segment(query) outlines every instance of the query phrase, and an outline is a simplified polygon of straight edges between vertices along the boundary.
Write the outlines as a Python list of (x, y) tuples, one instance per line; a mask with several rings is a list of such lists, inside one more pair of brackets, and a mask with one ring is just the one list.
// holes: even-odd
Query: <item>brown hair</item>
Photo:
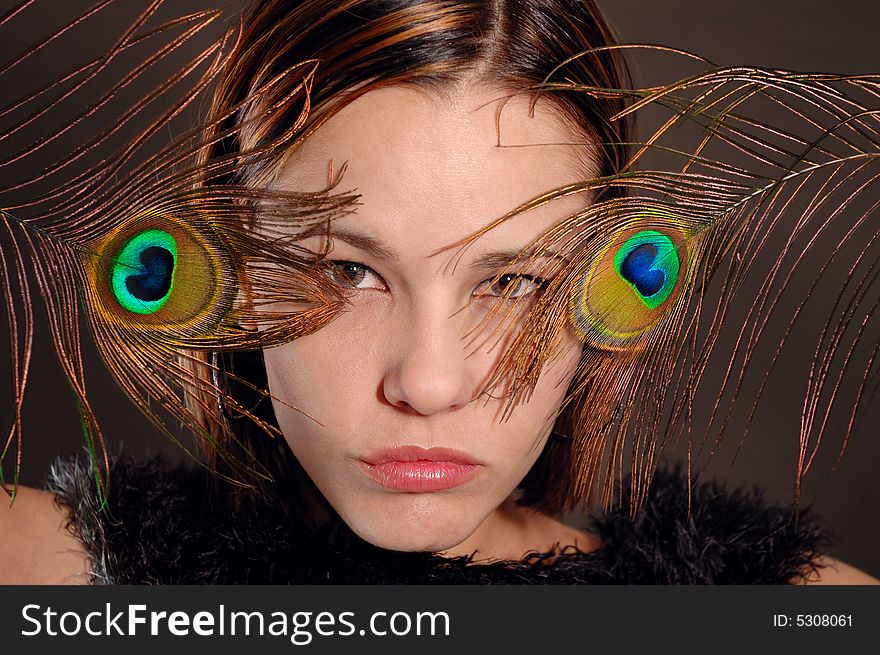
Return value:
[[(616, 42), (593, 0), (346, 0), (331, 2), (327, 0), (256, 0), (243, 14), (239, 37), (217, 86), (212, 116), (230, 116), (217, 130), (227, 129), (249, 112), (232, 113), (230, 109), (244, 103), (260, 88), (260, 108), (273, 107), (272, 111), (251, 112), (261, 118), (238, 135), (217, 142), (209, 156), (234, 154), (243, 150), (242, 137), (250, 148), (283, 135), (294, 124), (297, 128), (284, 143), (291, 144), (308, 135), (347, 103), (375, 88), (402, 83), (440, 94), (464, 79), (479, 80), (517, 92), (535, 90), (547, 79), (610, 89), (631, 88), (628, 70), (618, 50), (603, 48)], [(611, 118), (624, 108), (620, 97), (542, 90), (567, 122), (595, 143), (593, 167), (600, 176), (613, 175), (626, 160), (627, 124)], [(294, 484), (301, 491), (309, 482), (282, 438), (271, 438), (248, 418), (227, 415), (222, 406), (210, 413), (202, 402), (197, 410), (202, 424), (211, 434), (221, 434), (220, 421), (239, 437), (240, 444), (220, 444), (238, 458), (265, 471), (281, 485)], [(554, 515), (574, 504), (569, 440), (552, 438), (520, 487), (520, 502)], [(225, 372), (245, 379), (258, 388), (266, 384), (261, 352), (222, 354), (217, 360)], [(244, 385), (226, 382), (226, 391), (243, 407), (251, 408), (263, 421), (276, 425), (270, 402)], [(241, 169), (239, 182), (254, 184), (269, 180), (286, 153), (279, 150), (278, 156)], [(290, 94), (292, 86), (302, 83), (302, 76), (285, 80), (285, 72), (306, 60), (315, 60), (308, 97)], [(556, 433), (572, 434), (566, 412), (557, 420)], [(554, 73), (556, 66), (575, 54), (596, 48), (600, 50), (574, 59)]]

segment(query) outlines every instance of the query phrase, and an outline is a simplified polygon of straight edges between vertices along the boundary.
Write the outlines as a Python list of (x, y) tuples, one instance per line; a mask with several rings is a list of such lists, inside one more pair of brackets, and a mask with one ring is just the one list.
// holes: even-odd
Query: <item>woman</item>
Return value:
[[(158, 384), (126, 387), (135, 397), (154, 393), (202, 439), (216, 478), (116, 459), (104, 479), (97, 464), (60, 463), (53, 473), (52, 494), (23, 489), (1, 527), (22, 540), (3, 572), (8, 581), (211, 582), (363, 581), (870, 582), (870, 576), (821, 555), (822, 530), (786, 511), (733, 495), (719, 503), (711, 487), (690, 490), (679, 473), (664, 472), (648, 483), (657, 464), (659, 412), (645, 416), (636, 377), (644, 375), (660, 398), (676, 381), (657, 374), (674, 349), (661, 327), (683, 319), (701, 271), (715, 267), (710, 231), (743, 240), (760, 233), (756, 213), (724, 222), (744, 202), (720, 187), (694, 194), (687, 167), (722, 168), (696, 154), (679, 176), (635, 175), (624, 111), (633, 99), (622, 58), (592, 3), (313, 3), (268, 2), (251, 6), (232, 52), (223, 62), (198, 166), (184, 178), (201, 183), (197, 206), (222, 217), (208, 237), (176, 233), (202, 224), (171, 203), (122, 213), (133, 218), (93, 237), (94, 260), (84, 277), (98, 299), (90, 320), (121, 330), (166, 329), (157, 317), (177, 303), (176, 288), (206, 319), (189, 317), (144, 348), (142, 376), (148, 381), (172, 342), (177, 361), (162, 370), (184, 392), (185, 406)], [(633, 445), (632, 480), (617, 500), (656, 518), (647, 528), (623, 509), (605, 514), (598, 534), (570, 527), (555, 517), (600, 485), (609, 501), (628, 423), (641, 429)], [(708, 542), (723, 546), (695, 566), (656, 545), (687, 520), (695, 510), (697, 527), (677, 544), (703, 553)], [(678, 201), (674, 218), (668, 204), (638, 195), (648, 187)], [(357, 207), (343, 194), (334, 206), (325, 194), (333, 187), (357, 193)], [(752, 541), (740, 537), (745, 522), (767, 523)], [(118, 379), (133, 368), (104, 352)], [(109, 517), (95, 507), (109, 478)], [(87, 439), (99, 434), (83, 398)], [(643, 557), (649, 541), (660, 564), (650, 568)], [(208, 287), (187, 272), (205, 264)], [(524, 94), (549, 79), (547, 93)], [(207, 502), (210, 524), (197, 520)], [(552, 75), (566, 61), (558, 88)], [(189, 265), (187, 252), (206, 253)]]

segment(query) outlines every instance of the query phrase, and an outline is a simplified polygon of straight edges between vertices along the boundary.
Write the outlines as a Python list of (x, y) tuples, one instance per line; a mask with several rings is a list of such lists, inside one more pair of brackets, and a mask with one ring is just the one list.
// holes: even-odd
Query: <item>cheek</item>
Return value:
[(370, 357), (363, 344), (333, 330), (328, 326), (317, 332), (264, 352), (269, 387), (277, 402), (291, 404), (324, 423), (331, 419), (341, 405), (347, 405), (355, 397), (364, 395), (370, 364)]
[(264, 351), (267, 378), (277, 423), (292, 452), (321, 490), (327, 496), (328, 484), (338, 487), (337, 455), (346, 450), (346, 443), (353, 432), (350, 418), (362, 414), (358, 404), (363, 405), (364, 387), (356, 366), (351, 364), (357, 356), (357, 349), (340, 343), (329, 344), (325, 334), (320, 331), (295, 341)]
[(378, 376), (377, 354), (373, 343), (363, 338), (364, 330), (352, 329), (350, 316), (343, 315), (321, 330), (264, 352), (267, 377), (273, 406), (279, 427), (293, 453), (319, 486), (332, 485), (337, 477), (340, 454), (358, 450), (358, 440), (364, 435), (366, 426), (380, 424), (381, 419), (376, 387)]
[(521, 409), (536, 421), (543, 420), (552, 422), (565, 398), (572, 381), (576, 375), (583, 352), (583, 343), (572, 334), (565, 337), (564, 341), (555, 357), (545, 364), (528, 403), (517, 409)]
[[(572, 335), (562, 345), (556, 357), (546, 364), (528, 401), (517, 406), (506, 421), (499, 423), (497, 417), (492, 429), (495, 433), (500, 455), (506, 461), (512, 477), (507, 481), (512, 484), (510, 491), (517, 484), (538, 458), (555, 423), (556, 418), (578, 368), (584, 345)], [(503, 408), (505, 400), (497, 400), (498, 406)]]
[(577, 372), (584, 355), (584, 344), (569, 331), (559, 357), (549, 368), (547, 379), (547, 383), (552, 385), (554, 394), (558, 397), (561, 402)]

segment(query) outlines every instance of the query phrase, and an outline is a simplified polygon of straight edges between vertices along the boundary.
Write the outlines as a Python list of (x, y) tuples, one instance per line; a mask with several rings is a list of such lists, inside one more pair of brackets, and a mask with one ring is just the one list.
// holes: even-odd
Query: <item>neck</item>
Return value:
[(558, 553), (567, 546), (572, 546), (578, 550), (588, 552), (600, 547), (595, 537), (575, 529), (537, 511), (517, 505), (514, 497), (510, 496), (464, 541), (452, 548), (436, 553), (443, 557), (467, 556), (474, 554), (474, 563), (484, 563), (501, 560), (521, 560), (531, 551)]

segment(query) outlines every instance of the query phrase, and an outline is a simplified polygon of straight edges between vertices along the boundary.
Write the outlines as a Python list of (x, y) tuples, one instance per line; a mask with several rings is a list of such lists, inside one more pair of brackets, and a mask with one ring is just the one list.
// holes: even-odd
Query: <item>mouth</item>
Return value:
[(360, 460), (359, 465), (370, 477), (382, 486), (389, 489), (406, 492), (434, 492), (457, 487), (473, 479), (481, 465), (475, 460), (465, 453), (445, 448), (435, 448), (427, 449), (416, 446), (403, 446), (374, 452)]

